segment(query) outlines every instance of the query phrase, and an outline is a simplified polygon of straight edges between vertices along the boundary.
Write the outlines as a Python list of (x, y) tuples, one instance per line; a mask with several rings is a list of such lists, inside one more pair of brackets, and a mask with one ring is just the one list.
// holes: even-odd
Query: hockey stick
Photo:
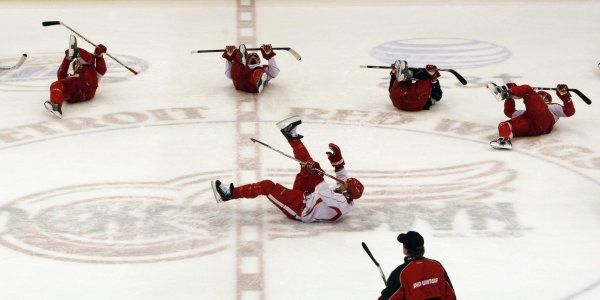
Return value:
[[(296, 60), (301, 60), (301, 55), (292, 48), (288, 47), (274, 47), (273, 50), (285, 50), (292, 54)], [(191, 51), (192, 54), (197, 53), (214, 53), (223, 52), (226, 50), (224, 49), (215, 49), (213, 50), (197, 50)], [(248, 48), (245, 50), (250, 51), (257, 51), (262, 49), (260, 48)]]
[[(303, 166), (307, 164), (307, 163), (287, 154), (279, 150), (274, 148), (269, 145), (258, 140), (253, 138), (250, 138), (252, 142), (261, 144), (262, 145), (282, 155), (294, 160), (299, 163)], [(320, 169), (313, 169), (320, 173), (341, 183), (344, 183), (344, 181), (332, 175), (331, 175)]]
[[(579, 96), (586, 104), (591, 105), (592, 103), (592, 101), (585, 95), (580, 91), (577, 89), (573, 89), (569, 88), (568, 91), (573, 92)], [(538, 87), (532, 87), (532, 89), (537, 90), (552, 90), (556, 91), (558, 89), (556, 88)]]
[[(461, 83), (461, 84), (465, 85), (467, 84), (467, 80), (461, 75), (456, 71), (453, 69), (438, 69), (439, 71), (443, 71), (452, 73)], [(385, 69), (390, 69), (390, 67), (388, 66), (383, 66), (365, 65), (360, 65), (361, 68), (366, 68)], [(408, 68), (411, 69), (415, 69), (413, 68)]]
[(17, 69), (24, 63), (27, 58), (27, 54), (22, 54), (22, 55), (17, 63), (13, 66), (8, 67), (4, 67), (0, 66), (0, 70), (10, 70)]
[[(98, 46), (74, 30), (64, 23), (63, 23), (59, 21), (44, 21), (43, 23), (42, 21), (42, 26), (46, 27), (49, 26), (58, 25), (62, 25), (69, 30), (90, 44), (95, 47), (97, 47)], [(107, 52), (106, 55), (108, 56), (124, 67), (130, 71), (135, 75), (139, 74), (138, 73), (138, 72), (129, 67)]]
[(367, 243), (362, 242), (362, 246), (365, 251), (366, 252), (377, 267), (384, 282), (384, 285), (387, 285), (387, 281), (386, 279), (383, 271), (379, 264), (374, 257), (366, 244)]

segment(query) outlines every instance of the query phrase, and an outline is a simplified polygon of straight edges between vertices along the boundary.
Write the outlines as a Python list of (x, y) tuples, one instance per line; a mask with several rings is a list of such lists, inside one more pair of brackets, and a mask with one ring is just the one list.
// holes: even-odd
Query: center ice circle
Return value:
[(416, 66), (421, 67), (427, 64), (434, 64), (441, 68), (454, 68), (461, 69), (482, 67), (495, 64), (510, 59), (511, 53), (506, 47), (485, 41), (457, 38), (413, 38), (386, 42), (377, 46), (370, 51), (371, 56), (386, 64), (392, 64), (395, 60), (400, 59), (408, 61), (409, 66)]

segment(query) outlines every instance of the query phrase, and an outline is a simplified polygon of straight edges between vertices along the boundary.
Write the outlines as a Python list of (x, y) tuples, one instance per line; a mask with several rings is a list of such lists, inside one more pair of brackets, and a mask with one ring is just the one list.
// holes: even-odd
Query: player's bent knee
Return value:
[(275, 183), (270, 180), (264, 180), (260, 182), (259, 183), (264, 194), (270, 194), (272, 190), (275, 185)]
[(62, 82), (58, 81), (54, 82), (50, 85), (50, 90), (57, 90), (64, 91), (64, 84)]

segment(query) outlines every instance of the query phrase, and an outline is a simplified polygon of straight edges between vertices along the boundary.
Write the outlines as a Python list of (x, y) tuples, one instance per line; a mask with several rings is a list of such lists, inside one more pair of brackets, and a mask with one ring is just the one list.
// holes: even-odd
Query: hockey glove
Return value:
[(95, 49), (94, 51), (94, 55), (98, 57), (102, 56), (103, 53), (106, 53), (107, 49), (103, 44), (99, 44)]
[(558, 84), (557, 87), (556, 93), (559, 98), (564, 101), (568, 101), (571, 99), (571, 95), (569, 91), (568, 90), (568, 86), (565, 84)]
[(272, 48), (272, 45), (270, 44), (264, 44), (259, 48), (261, 48), (261, 52), (262, 56), (265, 60), (269, 60), (270, 59), (276, 55)]
[(237, 50), (237, 47), (233, 45), (227, 45), (225, 48), (225, 52), (221, 56), (229, 61), (230, 61), (234, 59), (234, 55)]
[(331, 143), (329, 145), (331, 152), (326, 152), (326, 154), (331, 164), (335, 169), (336, 172), (343, 169), (345, 164), (340, 148), (335, 144)]

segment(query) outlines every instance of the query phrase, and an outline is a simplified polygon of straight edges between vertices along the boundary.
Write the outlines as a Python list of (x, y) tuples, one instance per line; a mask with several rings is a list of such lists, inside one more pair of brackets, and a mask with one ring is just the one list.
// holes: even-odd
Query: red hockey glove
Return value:
[(322, 170), (319, 163), (314, 161), (308, 161), (301, 167), (304, 169), (308, 171), (309, 173), (314, 174), (322, 173)]
[(264, 44), (259, 48), (261, 48), (261, 52), (262, 56), (265, 60), (269, 60), (270, 59), (276, 55), (272, 48), (272, 45), (270, 44)]
[(438, 69), (437, 66), (433, 65), (426, 65), (425, 69), (430, 76), (434, 79), (436, 79), (441, 76)]
[(564, 101), (568, 101), (571, 99), (571, 95), (569, 91), (568, 90), (568, 86), (565, 84), (558, 84), (557, 87), (556, 93), (559, 98)]
[(234, 55), (237, 49), (237, 47), (233, 45), (228, 45), (226, 46), (225, 47), (225, 51), (222, 55), (222, 57), (230, 61), (234, 59)]
[(103, 44), (99, 44), (95, 49), (94, 54), (96, 56), (100, 56), (104, 53), (106, 53), (107, 49)]
[(326, 152), (326, 154), (333, 167), (335, 168), (336, 172), (344, 168), (345, 163), (340, 149), (337, 145), (331, 143), (330, 142), (329, 147), (331, 150), (331, 152)]
[(517, 84), (515, 83), (506, 83), (506, 87), (508, 88), (512, 88), (517, 86)]

